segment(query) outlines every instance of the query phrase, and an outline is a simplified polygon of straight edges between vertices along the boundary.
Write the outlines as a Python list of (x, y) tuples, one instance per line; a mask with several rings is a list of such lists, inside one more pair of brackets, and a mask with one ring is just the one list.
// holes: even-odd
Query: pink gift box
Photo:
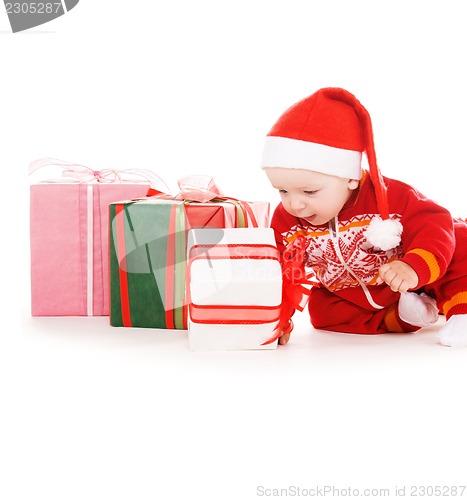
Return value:
[(144, 184), (45, 184), (33, 184), (30, 189), (31, 281), (31, 312), (33, 316), (109, 316), (109, 228), (109, 204), (116, 201), (145, 196), (149, 186)]
[[(112, 202), (145, 196), (152, 180), (158, 176), (149, 171), (137, 170), (119, 171), (108, 170), (97, 172), (86, 167), (52, 159), (42, 159), (30, 164), (30, 174), (48, 165), (59, 167), (63, 177), (53, 181), (35, 183), (30, 186), (30, 238), (31, 260), (31, 312), (33, 316), (108, 316), (110, 303), (109, 294), (109, 206)], [(124, 177), (127, 171), (138, 177), (135, 181), (131, 175)]]

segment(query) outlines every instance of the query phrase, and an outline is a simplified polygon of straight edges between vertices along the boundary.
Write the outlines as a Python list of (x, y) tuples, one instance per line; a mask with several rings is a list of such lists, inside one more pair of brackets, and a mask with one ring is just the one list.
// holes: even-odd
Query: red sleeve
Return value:
[(418, 287), (434, 282), (444, 275), (451, 260), (455, 249), (455, 240), (453, 218), (449, 211), (423, 195), (413, 188), (401, 182), (388, 180), (388, 193), (391, 213), (401, 214), (401, 222), (403, 227), (402, 244), (403, 256), (401, 260), (411, 266), (419, 277)]
[(285, 247), (287, 243), (283, 235), (291, 231), (292, 227), (296, 226), (298, 223), (298, 219), (289, 214), (283, 207), (281, 202), (276, 208), (273, 214), (271, 221), (271, 227), (274, 231), (275, 238), (277, 246), (282, 257)]

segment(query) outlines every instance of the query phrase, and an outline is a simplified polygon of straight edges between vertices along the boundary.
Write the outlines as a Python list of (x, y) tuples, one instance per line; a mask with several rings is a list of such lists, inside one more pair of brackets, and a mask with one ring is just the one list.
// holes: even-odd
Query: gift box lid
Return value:
[(237, 306), (277, 306), (281, 304), (282, 292), (282, 273), (277, 249), (275, 245), (273, 230), (269, 228), (242, 228), (238, 229), (197, 229), (189, 231), (188, 240), (188, 247), (190, 302), (196, 305), (205, 306), (211, 304)]

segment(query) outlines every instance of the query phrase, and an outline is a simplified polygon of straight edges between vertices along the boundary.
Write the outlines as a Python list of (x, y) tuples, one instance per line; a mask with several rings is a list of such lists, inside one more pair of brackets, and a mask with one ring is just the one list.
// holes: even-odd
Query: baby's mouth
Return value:
[(314, 214), (306, 217), (301, 217), (306, 221), (312, 223), (316, 217), (318, 215)]

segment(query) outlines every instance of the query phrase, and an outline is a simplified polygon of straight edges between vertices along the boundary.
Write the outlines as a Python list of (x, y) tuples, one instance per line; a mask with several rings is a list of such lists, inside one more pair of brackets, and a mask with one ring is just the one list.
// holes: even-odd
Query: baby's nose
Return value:
[(293, 212), (298, 215), (306, 208), (306, 204), (304, 200), (299, 196), (296, 196), (292, 198), (290, 202), (290, 206)]

